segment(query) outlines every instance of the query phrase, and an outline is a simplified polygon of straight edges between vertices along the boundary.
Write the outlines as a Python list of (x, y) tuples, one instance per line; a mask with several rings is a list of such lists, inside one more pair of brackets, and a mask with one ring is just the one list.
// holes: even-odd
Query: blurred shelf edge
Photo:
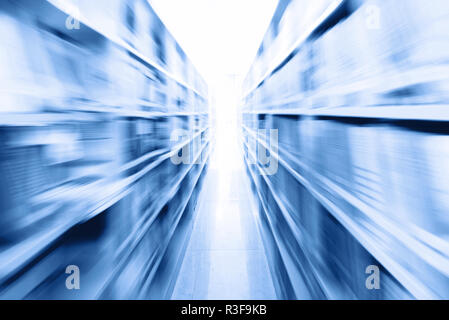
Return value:
[[(325, 25), (327, 20), (332, 18), (335, 19), (333, 16), (338, 10), (342, 8), (346, 0), (333, 0), (327, 8), (313, 24), (295, 41), (293, 45), (286, 50), (279, 53), (271, 64), (267, 71), (252, 85), (250, 89), (243, 94), (243, 98), (245, 98), (252, 92), (268, 77), (277, 69), (281, 66), (286, 59), (299, 47), (321, 26)], [(344, 17), (343, 13), (338, 15), (338, 20)]]
[(366, 118), (381, 119), (404, 120), (435, 121), (449, 121), (449, 105), (405, 105), (381, 106), (340, 107), (328, 108), (313, 108), (315, 109), (297, 108), (274, 109), (266, 110), (243, 111), (242, 114), (252, 114), (287, 115), (310, 116), (348, 117), (351, 118)]
[(165, 117), (198, 116), (208, 115), (208, 112), (156, 112), (120, 109), (103, 107), (93, 108), (86, 107), (73, 110), (67, 110), (59, 112), (29, 113), (5, 113), (3, 116), (0, 111), (0, 127), (38, 127), (67, 122), (90, 121), (98, 121), (100, 116), (111, 120), (119, 118), (130, 118), (153, 119), (161, 118)]
[(46, 0), (59, 10), (65, 13), (69, 16), (78, 17), (80, 22), (84, 25), (89, 28), (93, 31), (98, 33), (111, 41), (121, 48), (129, 52), (136, 57), (144, 61), (149, 64), (168, 77), (174, 80), (178, 83), (187, 88), (191, 90), (206, 100), (209, 98), (205, 96), (196, 89), (162, 67), (157, 63), (153, 61), (149, 58), (145, 56), (129, 45), (119, 37), (112, 33), (107, 30), (103, 30), (94, 24), (90, 21), (80, 12), (75, 12), (74, 7), (67, 3), (63, 1), (59, 0)]
[[(404, 120), (443, 121), (449, 121), (449, 106), (441, 97), (441, 103), (418, 103), (414, 104), (402, 103), (394, 105), (386, 103), (380, 104), (374, 103), (367, 105), (357, 101), (350, 105), (338, 105), (341, 99), (352, 94), (361, 94), (361, 98), (370, 98), (383, 95), (401, 89), (414, 86), (448, 80), (449, 67), (445, 65), (431, 65), (397, 73), (382, 74), (377, 78), (363, 80), (358, 83), (325, 89), (321, 89), (314, 92), (298, 94), (294, 96), (275, 101), (267, 102), (258, 105), (242, 106), (240, 111), (244, 114), (261, 114), (311, 116), (347, 117), (358, 118), (370, 118)], [(322, 106), (322, 99), (327, 99), (331, 105), (335, 99), (337, 106)], [(368, 90), (368, 96), (363, 92)]]

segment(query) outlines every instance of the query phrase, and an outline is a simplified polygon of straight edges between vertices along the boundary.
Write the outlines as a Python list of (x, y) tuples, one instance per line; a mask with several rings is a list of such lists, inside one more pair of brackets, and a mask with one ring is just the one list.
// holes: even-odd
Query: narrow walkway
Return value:
[(275, 293), (262, 242), (252, 210), (249, 182), (243, 167), (243, 162), (236, 137), (222, 135), (217, 137), (216, 148), (211, 156), (210, 165), (199, 202), (197, 215), (192, 234), (174, 291), (171, 299), (276, 299)]

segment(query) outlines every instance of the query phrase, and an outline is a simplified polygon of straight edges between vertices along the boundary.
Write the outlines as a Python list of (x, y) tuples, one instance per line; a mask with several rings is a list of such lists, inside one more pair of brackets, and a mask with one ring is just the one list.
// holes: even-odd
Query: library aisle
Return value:
[(236, 132), (229, 123), (218, 127), (216, 146), (210, 158), (210, 167), (205, 179), (197, 209), (197, 214), (191, 237), (173, 294), (171, 299), (275, 299), (276, 297), (263, 246), (254, 215), (254, 198), (251, 194), (248, 177), (245, 172)]

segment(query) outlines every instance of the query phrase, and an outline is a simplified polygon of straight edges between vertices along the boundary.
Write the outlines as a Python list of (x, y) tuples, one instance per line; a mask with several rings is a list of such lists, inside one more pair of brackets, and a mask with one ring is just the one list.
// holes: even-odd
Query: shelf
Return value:
[[(177, 151), (210, 128), (206, 127), (201, 130), (188, 140), (180, 143), (169, 149), (157, 150), (141, 157), (124, 165), (115, 172), (114, 175), (77, 188), (78, 189), (71, 188), (65, 191), (79, 198), (78, 201), (72, 196), (70, 202), (76, 205), (70, 211), (55, 221), (53, 225), (48, 225), (44, 230), (9, 248), (4, 248), (0, 254), (0, 284), (8, 279), (34, 259), (40, 253), (68, 230), (75, 225), (91, 219), (105, 210), (131, 192), (135, 182), (162, 163), (171, 157)], [(65, 194), (53, 189), (34, 198), (34, 201), (47, 202), (51, 203), (58, 199), (66, 199)], [(124, 172), (155, 157), (157, 158), (136, 173), (128, 177), (113, 180), (113, 176), (117, 177)], [(92, 205), (85, 204), (86, 200), (85, 195), (95, 195), (96, 199), (101, 198)], [(203, 144), (202, 151), (209, 142), (208, 141)], [(53, 214), (53, 212), (47, 212), (47, 216)], [(173, 187), (177, 187), (177, 184), (172, 184)], [(80, 215), (79, 212), (85, 212)]]
[[(188, 196), (183, 200), (183, 202), (176, 212), (176, 220), (171, 226), (168, 232), (168, 236), (165, 242), (159, 246), (161, 247), (160, 255), (157, 256), (155, 260), (154, 266), (149, 276), (146, 280), (142, 292), (145, 292), (145, 290), (148, 290), (151, 283), (155, 276), (156, 271), (165, 255), (171, 240), (174, 235), (185, 210), (191, 198), (193, 193), (206, 165), (208, 159), (209, 159), (210, 152), (209, 150), (204, 160), (202, 163), (199, 172), (194, 179), (194, 183), (188, 192)], [(142, 300), (146, 295), (141, 295)], [(154, 264), (150, 263), (149, 266)]]
[[(449, 275), (449, 258), (442, 253), (449, 252), (449, 243), (441, 239), (434, 239), (434, 237), (428, 237), (428, 233), (415, 226), (410, 231), (408, 225), (398, 226), (380, 212), (366, 204), (348, 191), (337, 185), (296, 158), (289, 157), (288, 160), (303, 168), (308, 174), (309, 179), (305, 178), (294, 169), (284, 157), (279, 156), (279, 153), (275, 152), (250, 129), (244, 126), (245, 131), (266, 149), (270, 150), (270, 155), (276, 158), (280, 164), (324, 206), (346, 229), (356, 237), (360, 243), (398, 279), (403, 286), (419, 299), (431, 299), (438, 298), (419, 278), (397, 262), (394, 256), (394, 252), (389, 252), (388, 246), (383, 247), (379, 240), (387, 234), (393, 237), (392, 241), (398, 241), (412, 253), (445, 275)], [(357, 210), (359, 214), (357, 219), (347, 214), (345, 208), (340, 206), (342, 201), (348, 206)]]
[[(349, 84), (343, 84), (309, 93), (300, 93), (288, 98), (267, 102), (252, 107), (257, 110), (248, 111), (249, 106), (242, 106), (242, 113), (251, 114), (275, 114), (315, 116), (354, 117), (361, 118), (377, 118), (401, 120), (414, 120), (449, 121), (448, 104), (411, 104), (388, 105), (384, 104), (374, 105), (364, 105), (329, 107), (319, 107), (315, 108), (305, 107), (299, 107), (302, 104), (313, 105), (315, 101), (322, 101), (322, 99), (342, 98), (346, 95), (361, 93), (367, 93), (368, 97), (375, 95), (381, 96), (386, 93), (408, 87), (423, 84), (434, 83), (448, 80), (449, 67), (444, 65), (430, 65), (432, 66), (418, 67), (399, 72), (394, 71), (371, 79), (358, 80)], [(297, 107), (290, 107), (296, 105)]]
[[(304, 269), (304, 263), (309, 269), (304, 273), (313, 275), (320, 292), (323, 296), (323, 298), (333, 299), (337, 298), (328, 287), (325, 282), (320, 276), (318, 272), (310, 261), (305, 253), (302, 236), (303, 232), (295, 223), (291, 217), (291, 209), (288, 208), (289, 204), (284, 203), (277, 194), (272, 184), (263, 168), (260, 167), (256, 162), (249, 163), (247, 158), (245, 157), (246, 164), (250, 171), (252, 179), (257, 186), (257, 191), (260, 201), (263, 202), (263, 198), (260, 193), (259, 189), (260, 189), (259, 185), (254, 176), (255, 174), (251, 168), (251, 164), (254, 164), (265, 181), (266, 184), (278, 207), (282, 213), (286, 221), (295, 237), (296, 242), (303, 252), (303, 256), (306, 257), (306, 261), (302, 261), (296, 262), (296, 265)], [(270, 211), (266, 209), (266, 204), (262, 204), (273, 233), (275, 234), (272, 220), (268, 213)], [(243, 140), (251, 157), (255, 162), (257, 159), (253, 151), (250, 151), (250, 146)], [(288, 254), (281, 252), (281, 254), (285, 260), (289, 260)], [(282, 247), (282, 242), (280, 242), (275, 235), (278, 248)], [(300, 292), (305, 289), (302, 287), (295, 289)], [(297, 272), (295, 267), (291, 272)]]
[[(119, 37), (114, 34), (108, 30), (102, 30), (99, 28), (94, 26), (94, 24), (82, 15), (79, 19), (80, 23), (81, 23), (90, 29), (108, 39), (119, 47), (129, 52), (143, 61), (149, 64), (159, 71), (165, 75), (183, 86), (188, 89), (194, 92), (203, 98), (207, 101), (207, 97), (205, 97), (198, 91), (193, 87), (170, 72), (151, 59), (142, 54), (132, 47)], [(50, 3), (56, 8), (63, 12), (69, 16), (79, 16), (73, 12), (74, 8), (70, 4), (70, 3), (59, 0), (46, 0)]]
[[(118, 261), (113, 271), (106, 277), (106, 281), (101, 286), (101, 288), (98, 293), (98, 298), (100, 298), (105, 289), (111, 284), (113, 283), (114, 278), (118, 276), (128, 261), (128, 259), (143, 237), (148, 231), (156, 219), (158, 214), (162, 209), (173, 197), (179, 189), (179, 186), (195, 164), (191, 164), (180, 175), (173, 184), (166, 184), (171, 187), (166, 192), (162, 192), (163, 196), (149, 208), (142, 218), (136, 223), (128, 237), (123, 242), (117, 250), (115, 257)], [(190, 191), (186, 202), (181, 208), (184, 208), (190, 198), (196, 184), (203, 171), (209, 157), (210, 151), (209, 149), (201, 164), (201, 168)], [(208, 141), (197, 154), (194, 162), (199, 159), (203, 152), (209, 144)], [(153, 256), (159, 261), (154, 263), (160, 264), (163, 254)], [(170, 233), (169, 239), (171, 238), (174, 229), (172, 226)], [(147, 266), (151, 266), (154, 264), (149, 261)], [(178, 217), (176, 224), (179, 222), (180, 217)], [(149, 276), (150, 280), (153, 276)], [(152, 259), (151, 255), (149, 260)]]
[(344, 2), (346, 0), (334, 0), (329, 6), (315, 22), (306, 30), (304, 32), (300, 38), (295, 41), (293, 45), (284, 51), (279, 53), (278, 55), (267, 72), (262, 75), (255, 83), (242, 97), (246, 97), (253, 91), (269, 76), (280, 66), (283, 62), (292, 52), (303, 44), (314, 32), (318, 28), (330, 17), (331, 17)]

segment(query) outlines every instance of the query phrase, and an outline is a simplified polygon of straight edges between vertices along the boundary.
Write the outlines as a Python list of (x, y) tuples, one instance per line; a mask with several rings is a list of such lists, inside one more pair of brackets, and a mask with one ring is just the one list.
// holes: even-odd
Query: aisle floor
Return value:
[(206, 177), (197, 208), (197, 214), (192, 233), (173, 294), (171, 299), (275, 299), (276, 297), (263, 245), (253, 211), (252, 197), (248, 178), (245, 172), (242, 158), (239, 152), (237, 139), (228, 137), (216, 143), (217, 148), (212, 153), (210, 161), (210, 167)]

